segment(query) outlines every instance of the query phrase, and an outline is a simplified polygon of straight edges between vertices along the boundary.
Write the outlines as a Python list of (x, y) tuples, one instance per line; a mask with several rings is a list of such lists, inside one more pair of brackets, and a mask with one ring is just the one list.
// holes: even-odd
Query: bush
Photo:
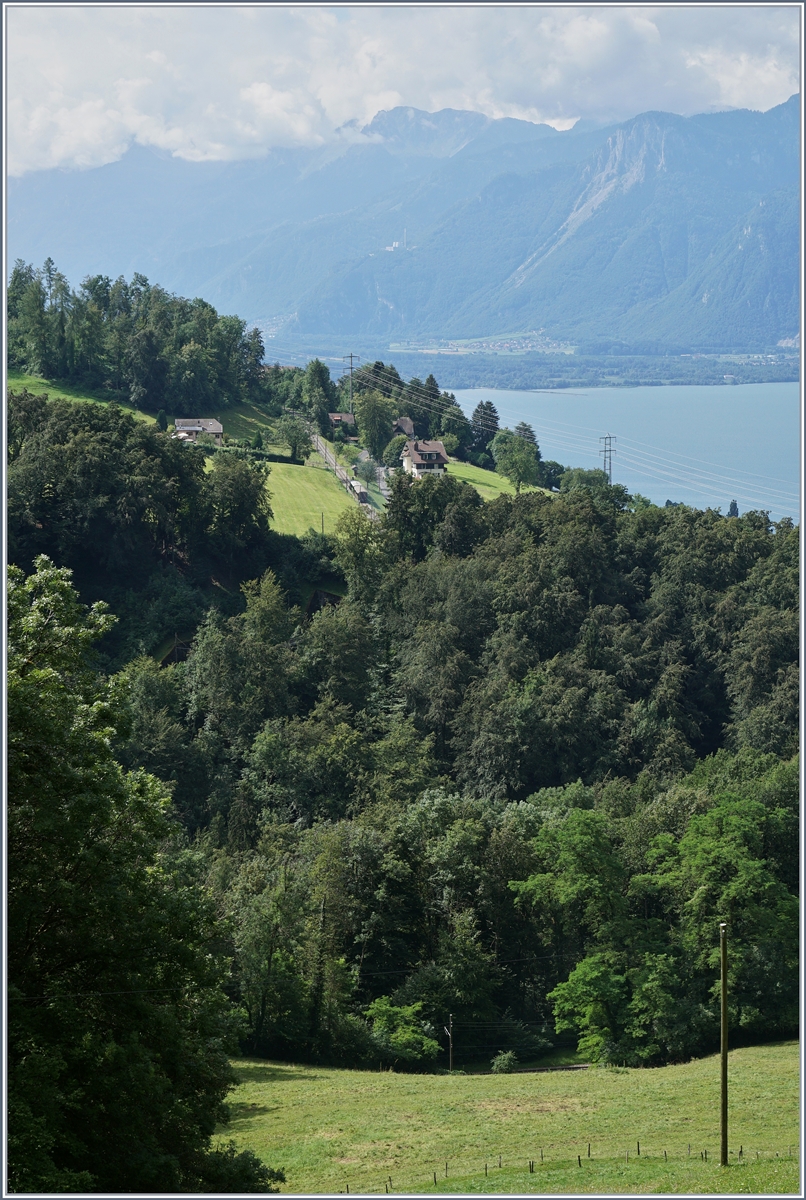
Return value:
[(408, 440), (404, 434), (399, 434), (392, 438), (383, 450), (382, 459), (384, 465), (394, 468), (401, 465), (400, 458), (400, 454), (407, 440)]
[(227, 1194), (236, 1193), (277, 1193), (280, 1189), (270, 1184), (285, 1182), (284, 1171), (267, 1167), (252, 1150), (238, 1151), (234, 1142), (230, 1142), (225, 1146), (219, 1146), (200, 1157), (196, 1166), (195, 1177), (186, 1181), (193, 1185), (193, 1189), (205, 1193)]
[(518, 1060), (514, 1051), (501, 1051), (493, 1059), (491, 1063), (491, 1069), (493, 1073), (511, 1073), (516, 1070), (518, 1064)]
[(419, 1002), (405, 1006), (395, 1006), (387, 995), (374, 1000), (367, 1010), (367, 1016), (372, 1022), (373, 1036), (387, 1057), (395, 1061), (418, 1063), (432, 1060), (439, 1054), (439, 1043), (435, 1040), (433, 1027), (421, 1017), (423, 1004)]

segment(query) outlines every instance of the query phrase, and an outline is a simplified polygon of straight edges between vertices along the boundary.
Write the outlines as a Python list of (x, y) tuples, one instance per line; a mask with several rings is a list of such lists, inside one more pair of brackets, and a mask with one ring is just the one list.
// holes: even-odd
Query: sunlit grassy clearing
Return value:
[[(651, 1070), (606, 1070), (489, 1076), (409, 1075), (355, 1071), (243, 1061), (237, 1064), (241, 1083), (232, 1098), (233, 1122), (227, 1135), (286, 1172), (289, 1192), (382, 1191), (390, 1175), (394, 1191), (724, 1191), (727, 1185), (716, 1164), (719, 1150), (719, 1059), (712, 1057), (682, 1065)], [(731, 1173), (729, 1191), (796, 1191), (798, 1165), (784, 1156), (798, 1144), (798, 1047), (796, 1042), (737, 1050), (730, 1056)], [(542, 1146), (545, 1162), (529, 1175), (527, 1160), (539, 1160)], [(741, 1145), (749, 1162), (739, 1166), (736, 1153)], [(707, 1164), (699, 1157), (707, 1149)]]
[(321, 531), (324, 516), (324, 533), (333, 533), (339, 516), (345, 511), (356, 506), (356, 501), (349, 496), (331, 471), (316, 465), (318, 456), (312, 456), (310, 464), (304, 467), (290, 464), (272, 463), (268, 484), (274, 516), (271, 526), (279, 532), (302, 536), (311, 528)]
[[(451, 460), (448, 467), (448, 473), (456, 478), (474, 486), (485, 501), (496, 499), (500, 494), (515, 495), (517, 490), (505, 477), (494, 472), (477, 467), (469, 463)], [(545, 491), (545, 489), (524, 488), (523, 491)], [(552, 495), (547, 490), (545, 494)]]
[(278, 453), (290, 454), (288, 446), (270, 444), (276, 422), (258, 407), (251, 404), (240, 404), (232, 407), (215, 407), (192, 414), (196, 416), (217, 419), (221, 423), (226, 434), (232, 437), (251, 440), (258, 431), (260, 431), (266, 448)]
[[(86, 389), (74, 385), (53, 382), (41, 377), (34, 376), (10, 369), (7, 374), (8, 389), (17, 393), (25, 389), (33, 395), (47, 394), (50, 399), (62, 398), (72, 401), (106, 405), (112, 402), (110, 400), (91, 393)], [(120, 407), (133, 414), (139, 419), (154, 424), (155, 417), (144, 412), (125, 402), (118, 402)]]
[[(251, 403), (236, 406), (223, 408), (219, 406), (202, 407), (191, 415), (197, 417), (214, 418), (220, 421), (226, 433), (232, 437), (251, 439), (259, 429), (268, 448), (277, 453), (289, 454), (289, 449), (286, 445), (272, 443), (273, 431), (276, 422)], [(65, 384), (13, 370), (8, 371), (8, 386), (13, 391), (21, 391), (24, 387), (32, 394), (47, 394), (53, 399), (60, 397), (74, 401), (107, 404), (111, 402), (107, 397), (69, 383)], [(121, 400), (120, 407), (132, 413), (142, 420), (153, 423), (156, 417)], [(175, 419), (168, 404), (166, 411), (170, 422)]]

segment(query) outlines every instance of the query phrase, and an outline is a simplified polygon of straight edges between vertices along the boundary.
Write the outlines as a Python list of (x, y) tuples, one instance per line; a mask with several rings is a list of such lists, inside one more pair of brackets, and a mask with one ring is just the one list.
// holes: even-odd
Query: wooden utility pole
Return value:
[(721, 1141), (720, 1166), (728, 1166), (728, 1027), (727, 982), (728, 967), (727, 960), (727, 926), (725, 922), (719, 924), (720, 938), (721, 990)]

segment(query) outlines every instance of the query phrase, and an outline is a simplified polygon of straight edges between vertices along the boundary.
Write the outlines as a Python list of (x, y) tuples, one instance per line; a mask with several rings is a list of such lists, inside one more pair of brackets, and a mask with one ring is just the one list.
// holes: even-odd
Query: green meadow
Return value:
[(285, 1192), (413, 1193), (797, 1193), (799, 1189), (799, 1047), (795, 1041), (735, 1050), (730, 1055), (730, 1165), (719, 1168), (719, 1056), (656, 1069), (590, 1068), (584, 1071), (499, 1075), (408, 1075), (243, 1060), (235, 1063), (240, 1083), (231, 1098), (232, 1122), (224, 1134), (286, 1172)]
[(337, 481), (333, 473), (327, 469), (318, 455), (313, 455), (305, 466), (272, 462), (268, 484), (274, 516), (272, 527), (281, 533), (303, 536), (311, 528), (330, 534), (334, 533), (336, 522), (343, 512), (356, 506), (356, 502)]
[[(471, 484), (479, 493), (485, 501), (495, 500), (500, 494), (515, 495), (515, 486), (503, 476), (492, 471), (477, 467), (472, 464), (452, 459), (447, 469), (449, 474), (462, 481)], [(525, 488), (524, 491), (541, 491), (546, 489), (532, 488)]]
[[(267, 443), (271, 443), (274, 422), (255, 405), (243, 404), (224, 408), (217, 407), (205, 408), (196, 415), (219, 420), (227, 434), (233, 437), (251, 439), (259, 429)], [(7, 377), (9, 390), (17, 392), (27, 389), (30, 393), (39, 395), (47, 393), (51, 398), (63, 398), (74, 401), (107, 404), (112, 402), (110, 395), (66, 383), (57, 382), (9, 369)], [(120, 407), (147, 422), (155, 422), (155, 416), (138, 409), (128, 403), (119, 401)], [(269, 444), (270, 449), (280, 452), (287, 452), (287, 447)], [(173, 420), (172, 414), (168, 412), (169, 420)]]
[[(113, 402), (109, 396), (67, 383), (65, 384), (48, 380), (44, 378), (9, 369), (7, 373), (7, 385), (9, 390), (18, 393), (24, 389), (34, 395), (47, 394), (51, 399), (62, 398), (73, 401), (104, 404)], [(155, 422), (155, 417), (142, 411), (125, 402), (118, 402), (121, 408), (134, 414), (137, 418), (151, 423)]]

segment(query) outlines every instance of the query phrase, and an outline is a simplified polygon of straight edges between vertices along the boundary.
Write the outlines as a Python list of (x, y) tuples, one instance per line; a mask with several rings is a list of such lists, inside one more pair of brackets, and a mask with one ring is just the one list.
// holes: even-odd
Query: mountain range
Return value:
[(527, 331), (595, 353), (619, 348), (641, 353), (697, 351), (756, 352), (791, 342), (799, 330), (799, 96), (767, 112), (739, 110), (688, 117), (650, 112), (611, 127), (578, 124), (570, 130), (454, 110), (429, 113), (406, 107), (380, 113), (365, 127), (344, 126), (336, 143), (321, 149), (274, 150), (262, 159), (232, 163), (191, 163), (135, 146), (118, 161), (90, 171), (38, 171), (8, 182), (8, 255), (39, 264), (49, 255), (74, 284), (87, 274), (142, 273), (180, 295), (198, 295), (271, 331), (285, 344), (352, 335), (375, 343), (484, 338)]

